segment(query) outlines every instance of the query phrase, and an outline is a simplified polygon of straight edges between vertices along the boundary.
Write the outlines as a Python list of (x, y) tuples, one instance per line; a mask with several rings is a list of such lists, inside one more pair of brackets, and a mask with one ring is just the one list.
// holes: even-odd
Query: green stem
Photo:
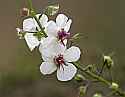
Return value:
[(33, 16), (40, 28), (45, 37), (47, 37), (47, 35), (44, 30), (44, 29), (41, 24), (37, 17), (35, 16), (37, 15), (33, 15)]
[[(110, 89), (112, 82), (109, 81), (100, 76), (99, 76), (92, 72), (83, 68), (83, 67), (76, 63), (74, 63), (75, 66), (83, 72), (90, 76), (91, 77), (103, 83), (109, 87)], [(112, 89), (111, 87), (112, 90), (119, 94), (119, 96), (124, 97), (125, 97), (125, 92), (121, 91), (122, 90), (118, 88), (116, 89)]]
[(28, 0), (28, 3), (30, 10), (33, 10), (32, 0)]
[(30, 9), (31, 14), (31, 18), (32, 16), (36, 21), (41, 30), (45, 37), (47, 37), (47, 35), (44, 30), (44, 29), (41, 24), (39, 20), (36, 16), (35, 10), (33, 9), (32, 0), (28, 0), (28, 4)]

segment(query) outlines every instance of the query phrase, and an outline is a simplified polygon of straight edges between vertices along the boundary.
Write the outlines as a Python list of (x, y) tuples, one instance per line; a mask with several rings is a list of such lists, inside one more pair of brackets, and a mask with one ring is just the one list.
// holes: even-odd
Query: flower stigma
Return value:
[(63, 65), (66, 65), (62, 54), (58, 54), (60, 55), (56, 56), (55, 55), (54, 62), (57, 66), (58, 67), (62, 66), (62, 67), (64, 71), (64, 69)]

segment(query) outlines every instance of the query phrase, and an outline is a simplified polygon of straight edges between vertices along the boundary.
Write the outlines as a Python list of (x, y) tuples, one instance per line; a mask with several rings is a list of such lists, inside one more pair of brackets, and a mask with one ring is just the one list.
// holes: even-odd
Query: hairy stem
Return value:
[(90, 76), (91, 77), (99, 81), (100, 82), (104, 83), (106, 85), (118, 94), (119, 96), (124, 97), (125, 97), (125, 92), (124, 92), (120, 89), (119, 88), (113, 89), (111, 88), (112, 82), (109, 81), (100, 76), (99, 76), (92, 72), (83, 68), (83, 67), (76, 63), (74, 63), (75, 66), (83, 72)]

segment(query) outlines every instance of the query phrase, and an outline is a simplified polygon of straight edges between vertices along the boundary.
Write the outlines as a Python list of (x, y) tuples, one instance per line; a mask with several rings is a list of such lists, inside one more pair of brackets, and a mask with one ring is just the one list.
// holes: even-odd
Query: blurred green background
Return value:
[[(41, 60), (40, 55), (37, 48), (31, 53), (28, 48), (24, 40), (19, 40), (16, 35), (16, 31), (15, 29), (17, 26), (17, 18), (19, 18), (19, 11), (21, 7), (27, 7), (26, 0), (0, 0), (0, 34), (1, 32), (0, 39), (0, 97), (77, 97), (78, 91), (78, 87), (74, 81), (68, 82), (61, 82), (57, 81), (55, 74), (48, 76), (42, 76), (39, 71), (39, 65), (41, 64)], [(113, 52), (114, 54), (113, 58), (115, 62), (115, 66), (113, 68), (113, 79), (121, 85), (124, 90), (125, 88), (125, 80), (124, 76), (125, 72), (125, 43), (124, 45), (125, 39), (125, 11), (125, 0), (32, 0), (34, 6), (40, 13), (44, 7), (51, 3), (56, 3), (56, 2), (60, 4), (61, 8), (59, 13), (64, 13), (73, 19), (73, 24), (71, 30), (72, 33), (80, 33), (83, 35), (81, 39), (77, 41), (76, 45), (80, 47), (83, 51), (85, 55), (82, 55), (82, 60), (83, 64), (95, 64), (100, 61), (100, 57), (103, 53), (105, 54), (109, 54)], [(102, 93), (104, 93), (108, 91), (102, 87), (94, 88), (98, 86), (93, 85), (90, 89), (90, 93), (88, 93), (88, 96), (91, 97), (96, 90)], [(101, 90), (105, 90), (104, 92)]]

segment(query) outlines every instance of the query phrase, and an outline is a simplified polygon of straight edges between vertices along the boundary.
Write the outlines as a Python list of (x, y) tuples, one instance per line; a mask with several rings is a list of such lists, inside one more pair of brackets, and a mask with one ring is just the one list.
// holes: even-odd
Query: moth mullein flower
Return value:
[(49, 21), (47, 27), (46, 28), (46, 32), (48, 36), (54, 37), (60, 41), (63, 45), (66, 45), (67, 41), (67, 38), (69, 38), (70, 34), (69, 30), (71, 25), (72, 21), (71, 19), (67, 19), (69, 18), (63, 14), (59, 14), (56, 19), (56, 22), (51, 20)]
[[(42, 38), (41, 38), (41, 41), (38, 39), (38, 37), (33, 34), (36, 33), (41, 30), (40, 29), (36, 21), (34, 18), (28, 18), (28, 19), (26, 19), (23, 21), (23, 29), (22, 30), (23, 32), (27, 32), (25, 33), (24, 38), (25, 38), (27, 44), (31, 51), (36, 47), (42, 42)], [(44, 14), (43, 15), (40, 14), (38, 14), (36, 16), (39, 20), (43, 28), (46, 27), (48, 21), (48, 17)], [(18, 31), (17, 31), (18, 33), (20, 32), (18, 32), (19, 30), (18, 30), (19, 28), (17, 29)], [(40, 16), (42, 16), (40, 17)]]
[(39, 47), (39, 49), (42, 54), (42, 58), (44, 62), (40, 65), (40, 69), (41, 73), (45, 75), (50, 74), (51, 74), (57, 70), (57, 79), (61, 81), (68, 81), (72, 79), (75, 75), (77, 71), (77, 69), (73, 64), (72, 62), (75, 62), (79, 60), (80, 56), (81, 53), (79, 48), (74, 46), (73, 46), (68, 49), (67, 50), (66, 46), (64, 46), (61, 44), (54, 42), (53, 43), (53, 39), (49, 41), (48, 48), (47, 46), (43, 47), (42, 45), (40, 49)]

